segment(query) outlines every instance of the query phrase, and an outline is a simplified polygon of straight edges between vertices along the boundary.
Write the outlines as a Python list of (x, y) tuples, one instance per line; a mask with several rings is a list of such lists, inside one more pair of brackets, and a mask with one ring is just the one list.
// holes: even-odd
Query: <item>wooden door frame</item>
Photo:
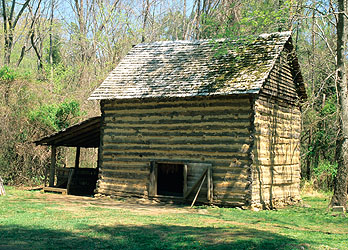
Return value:
[[(180, 161), (163, 161), (150, 161), (150, 178), (149, 187), (148, 191), (149, 197), (158, 197), (157, 191), (158, 175), (158, 164), (178, 164), (183, 165), (183, 197), (174, 197), (177, 198), (187, 199), (188, 197), (201, 183), (203, 179), (207, 179), (207, 201), (212, 203), (213, 199), (213, 186), (212, 163), (184, 163)], [(190, 164), (199, 164), (206, 165), (206, 168), (204, 169), (202, 174), (190, 190), (188, 190), (188, 184), (187, 186), (188, 178), (188, 169)], [(199, 189), (198, 191), (197, 193), (199, 193)]]

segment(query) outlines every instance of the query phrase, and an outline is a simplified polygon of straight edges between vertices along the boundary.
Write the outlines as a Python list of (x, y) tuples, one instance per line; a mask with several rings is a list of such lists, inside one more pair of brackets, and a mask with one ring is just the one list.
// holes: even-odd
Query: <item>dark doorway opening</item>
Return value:
[(160, 195), (171, 196), (175, 196), (182, 197), (183, 195), (183, 188), (184, 178), (183, 174), (184, 172), (184, 165), (182, 164), (159, 163), (158, 163), (157, 168), (157, 194)]

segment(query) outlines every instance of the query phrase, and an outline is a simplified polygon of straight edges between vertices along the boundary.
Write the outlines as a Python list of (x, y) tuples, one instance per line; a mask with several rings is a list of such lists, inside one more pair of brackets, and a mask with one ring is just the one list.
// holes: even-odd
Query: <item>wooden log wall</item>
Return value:
[(253, 152), (254, 157), (253, 168), (252, 203), (258, 204), (264, 207), (272, 207), (300, 199), (300, 146), (301, 116), (298, 96), (295, 83), (293, 82), (294, 76), (292, 75), (288, 61), (288, 50), (282, 52), (260, 94), (256, 99), (254, 105), (255, 114), (254, 118), (255, 132)]
[(244, 205), (251, 197), (251, 174), (250, 170), (251, 160), (251, 140), (250, 133), (252, 128), (251, 123), (252, 119), (251, 100), (250, 95), (235, 97), (205, 97), (165, 99), (121, 100), (106, 100), (101, 102), (103, 124), (102, 129), (102, 136), (100, 174), (97, 189), (97, 193), (119, 196), (137, 196), (148, 197), (150, 170), (150, 161), (189, 163), (211, 163), (213, 176), (213, 204)]

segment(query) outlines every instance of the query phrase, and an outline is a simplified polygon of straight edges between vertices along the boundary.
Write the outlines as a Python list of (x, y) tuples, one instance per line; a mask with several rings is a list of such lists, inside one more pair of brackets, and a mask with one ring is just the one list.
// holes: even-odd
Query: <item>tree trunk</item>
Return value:
[(52, 85), (53, 83), (54, 74), (53, 63), (53, 20), (54, 16), (55, 0), (51, 0), (51, 9), (50, 20), (49, 35), (49, 39), (50, 43), (49, 48), (49, 54), (50, 72), (50, 80)]
[(0, 196), (7, 194), (5, 192), (5, 191), (2, 178), (0, 176)]
[(9, 31), (5, 36), (4, 53), (4, 63), (5, 65), (9, 65), (11, 60), (12, 49), (13, 41), (13, 35), (8, 33), (10, 33)]
[(345, 0), (338, 0), (338, 11), (337, 36), (337, 67), (336, 65), (337, 73), (337, 91), (339, 106), (338, 104), (339, 124), (339, 134), (336, 143), (336, 156), (338, 164), (338, 168), (337, 173), (334, 184), (334, 193), (331, 201), (330, 206), (343, 206), (347, 209), (347, 193), (348, 171), (348, 98), (347, 81), (345, 71), (344, 47), (346, 38), (345, 29)]
[(149, 0), (146, 0), (146, 4), (144, 0), (144, 5), (144, 15), (143, 24), (142, 37), (141, 41), (142, 43), (145, 42), (145, 37), (147, 22), (148, 17), (150, 9), (150, 4)]

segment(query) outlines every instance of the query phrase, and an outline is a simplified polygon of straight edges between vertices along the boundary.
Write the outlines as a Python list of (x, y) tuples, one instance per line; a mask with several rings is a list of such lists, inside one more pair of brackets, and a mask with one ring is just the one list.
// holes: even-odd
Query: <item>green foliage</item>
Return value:
[(325, 160), (321, 162), (320, 162), (318, 166), (319, 167), (314, 168), (314, 174), (319, 177), (324, 174), (325, 175), (327, 175), (333, 178), (336, 176), (337, 172), (337, 162), (333, 163), (330, 162), (326, 160)]
[[(53, 64), (52, 66), (56, 65), (62, 62), (61, 52), (62, 46), (61, 39), (59, 35), (58, 34), (54, 34), (53, 36), (52, 53), (52, 60), (53, 60), (52, 64)], [(49, 65), (50, 63), (50, 56), (49, 58), (50, 47), (48, 43), (46, 46), (46, 61)]]
[(293, 0), (285, 0), (279, 7), (279, 1), (265, 1), (251, 0), (240, 3), (230, 2), (227, 8), (223, 5), (218, 8), (213, 10), (209, 14), (203, 14), (201, 18), (201, 38), (230, 38), (234, 39), (239, 38), (242, 36), (246, 36), (264, 33), (276, 32), (280, 30), (284, 31), (289, 30), (291, 25), (290, 18), (290, 11)]
[(14, 81), (16, 77), (16, 74), (14, 70), (9, 68), (8, 66), (3, 66), (0, 70), (0, 80), (6, 82)]
[(77, 101), (71, 100), (73, 101), (67, 101), (59, 104), (41, 105), (38, 109), (34, 110), (29, 113), (29, 117), (31, 121), (36, 121), (47, 126), (48, 127), (52, 128), (57, 131), (67, 127), (71, 124), (72, 119), (81, 115), (80, 106)]
[(337, 105), (336, 95), (334, 96), (332, 96), (329, 100), (328, 99), (325, 103), (321, 111), (322, 116), (335, 114), (337, 110), (336, 104)]
[(315, 187), (326, 191), (332, 190), (334, 183), (334, 178), (336, 177), (338, 165), (337, 162), (333, 163), (327, 160), (322, 160), (318, 165), (313, 168), (314, 180)]

